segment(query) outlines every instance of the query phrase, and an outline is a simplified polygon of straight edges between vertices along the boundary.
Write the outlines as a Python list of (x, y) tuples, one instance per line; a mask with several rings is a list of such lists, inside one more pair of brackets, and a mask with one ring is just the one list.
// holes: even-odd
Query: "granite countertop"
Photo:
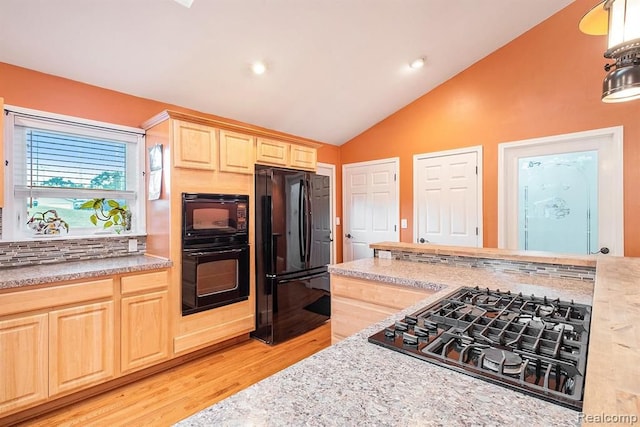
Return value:
[(544, 278), (527, 275), (497, 272), (466, 267), (446, 266), (395, 260), (367, 259), (331, 266), (330, 273), (384, 281), (405, 286), (416, 286), (437, 290), (434, 294), (398, 313), (180, 422), (177, 426), (289, 426), (294, 425), (319, 426), (368, 425), (382, 426), (477, 425), (539, 425), (572, 426), (579, 425), (578, 412), (558, 405), (395, 352), (367, 342), (368, 336), (424, 306), (453, 292), (461, 286), (479, 286), (573, 300), (580, 303), (591, 303), (594, 283), (586, 281)]
[(428, 264), (416, 262), (388, 259), (368, 258), (329, 266), (329, 273), (368, 280), (379, 281), (400, 285), (436, 290), (447, 288), (451, 292), (461, 286), (477, 286), (494, 290), (510, 290), (529, 294), (544, 295), (555, 298), (590, 304), (594, 286), (593, 282), (586, 280), (574, 280), (544, 276), (495, 271), (486, 269), (439, 264)]
[(22, 267), (16, 267), (0, 268), (0, 291), (52, 283), (56, 282), (112, 275), (117, 274), (144, 271), (172, 267), (172, 262), (163, 258), (144, 255), (129, 256), (97, 259), (50, 264), (35, 265)]

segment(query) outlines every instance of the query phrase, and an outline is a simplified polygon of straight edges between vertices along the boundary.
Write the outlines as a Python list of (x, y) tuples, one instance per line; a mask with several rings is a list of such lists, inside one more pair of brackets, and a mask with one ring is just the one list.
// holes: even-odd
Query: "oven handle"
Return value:
[(243, 251), (246, 249), (231, 249), (231, 250), (209, 251), (198, 252), (188, 253), (186, 255), (191, 257), (198, 256), (203, 256), (214, 255), (230, 253), (238, 253)]

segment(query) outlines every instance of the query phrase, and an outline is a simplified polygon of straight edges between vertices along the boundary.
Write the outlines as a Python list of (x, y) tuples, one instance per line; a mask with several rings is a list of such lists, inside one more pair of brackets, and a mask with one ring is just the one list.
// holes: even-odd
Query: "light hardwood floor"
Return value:
[(330, 345), (330, 321), (305, 334), (275, 346), (269, 346), (254, 340), (249, 340), (138, 381), (87, 399), (20, 424), (22, 426), (167, 426), (179, 421), (305, 358)]

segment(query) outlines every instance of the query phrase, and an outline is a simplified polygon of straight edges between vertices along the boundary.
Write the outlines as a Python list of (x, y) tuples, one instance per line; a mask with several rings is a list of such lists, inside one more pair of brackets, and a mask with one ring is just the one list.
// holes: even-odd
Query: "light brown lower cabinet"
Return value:
[(67, 392), (103, 382), (114, 377), (114, 307), (112, 301), (107, 301), (49, 312), (49, 396), (52, 397), (60, 393)]
[(366, 280), (331, 274), (331, 319), (332, 343), (335, 343), (375, 323), (385, 319), (393, 314), (414, 304), (430, 295), (433, 291), (426, 289), (395, 285), (383, 282)]
[[(61, 283), (41, 288), (29, 288), (0, 293), (0, 417), (14, 413), (99, 384), (166, 360), (170, 358), (168, 291), (168, 270), (155, 271), (100, 278), (84, 282)], [(121, 286), (118, 294), (118, 282)]]
[(29, 315), (9, 320), (0, 321), (0, 414), (22, 407), (30, 406), (45, 401), (48, 396), (48, 369), (47, 362), (48, 342), (47, 338), (48, 322), (48, 314)]
[(135, 371), (165, 360), (169, 358), (168, 315), (168, 293), (166, 290), (133, 296), (123, 297), (121, 301), (121, 369), (123, 374)]

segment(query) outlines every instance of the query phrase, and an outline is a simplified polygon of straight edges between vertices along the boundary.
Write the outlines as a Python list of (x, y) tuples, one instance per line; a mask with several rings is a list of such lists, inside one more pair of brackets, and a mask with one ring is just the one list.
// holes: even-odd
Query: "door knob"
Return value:
[(345, 235), (345, 237), (351, 239), (352, 237), (353, 236), (349, 233)]

